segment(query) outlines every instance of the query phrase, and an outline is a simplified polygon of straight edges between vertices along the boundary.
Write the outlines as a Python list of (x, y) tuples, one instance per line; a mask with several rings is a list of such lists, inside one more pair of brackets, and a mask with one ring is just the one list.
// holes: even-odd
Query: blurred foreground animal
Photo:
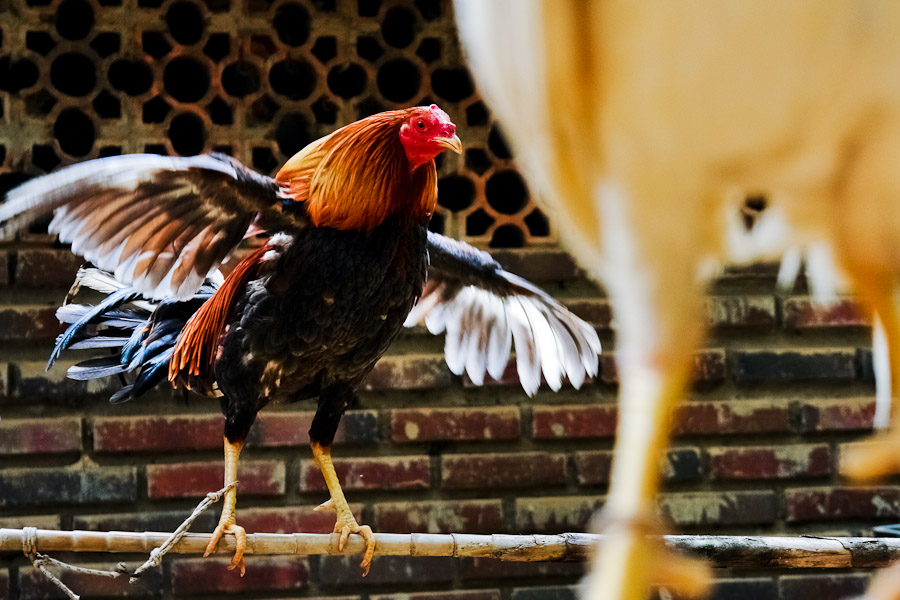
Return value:
[[(690, 380), (693, 352), (704, 337), (702, 314), (704, 283), (712, 268), (730, 257), (749, 258), (757, 251), (774, 254), (792, 246), (830, 255), (884, 325), (894, 382), (900, 381), (900, 322), (896, 302), (900, 265), (900, 6), (892, 0), (719, 2), (598, 0), (456, 0), (458, 23), (477, 81), (503, 124), (525, 172), (542, 197), (556, 208), (561, 232), (581, 263), (607, 287), (617, 323), (617, 357), (620, 382), (620, 420), (611, 487), (602, 519), (607, 534), (586, 590), (588, 599), (644, 599), (649, 583), (675, 580), (693, 571), (665, 557), (646, 538), (658, 485), (658, 460), (668, 441), (672, 410)], [(870, 477), (896, 468), (900, 462), (900, 430), (896, 426), (885, 443), (847, 459), (847, 473)], [(762, 193), (770, 202), (750, 236), (743, 232), (740, 197)], [(699, 571), (683, 587), (698, 590)]]
[[(368, 545), (361, 566), (367, 573), (375, 545), (371, 529), (355, 522), (332, 464), (330, 447), (342, 414), (355, 400), (355, 390), (403, 328), (423, 319), (432, 332), (447, 331), (445, 354), (451, 369), (481, 384), (486, 372), (499, 379), (505, 368), (514, 341), (521, 382), (530, 395), (538, 389), (542, 376), (556, 390), (566, 377), (576, 387), (597, 373), (600, 345), (595, 331), (534, 285), (501, 269), (485, 252), (426, 230), (438, 197), (434, 157), (445, 149), (461, 152), (461, 143), (447, 114), (433, 105), (377, 114), (351, 124), (307, 146), (287, 162), (274, 179), (260, 175), (225, 155), (208, 155), (185, 158), (138, 155), (112, 157), (71, 166), (13, 189), (0, 209), (0, 233), (9, 234), (41, 215), (56, 210), (49, 229), (99, 268), (79, 271), (77, 283), (108, 294), (98, 306), (65, 305), (57, 315), (71, 325), (57, 342), (48, 368), (65, 348), (117, 348), (119, 352), (72, 366), (69, 376), (80, 380), (131, 372), (137, 376), (110, 399), (114, 404), (137, 397), (165, 380), (209, 397), (219, 397), (224, 415), (225, 485), (236, 481), (238, 458), (258, 411), (273, 400), (297, 401), (316, 397), (318, 404), (309, 434), (313, 454), (325, 478), (331, 498), (320, 507), (335, 511), (341, 549), (352, 532), (365, 536)], [(235, 523), (236, 490), (231, 488), (207, 555), (225, 532), (237, 536), (237, 549), (230, 566), (244, 572), (245, 531)], [(265, 244), (242, 259), (224, 280), (216, 268), (247, 235), (269, 234)]]

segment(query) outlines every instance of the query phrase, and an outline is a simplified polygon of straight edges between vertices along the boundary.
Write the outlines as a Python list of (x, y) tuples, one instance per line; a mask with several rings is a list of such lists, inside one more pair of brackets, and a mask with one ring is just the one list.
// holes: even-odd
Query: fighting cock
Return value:
[[(331, 499), (321, 507), (335, 511), (341, 549), (352, 532), (362, 535), (368, 542), (361, 566), (367, 573), (375, 547), (371, 528), (358, 525), (344, 497), (332, 463), (330, 447), (342, 414), (355, 399), (355, 390), (404, 327), (423, 319), (432, 333), (447, 331), (445, 354), (452, 370), (480, 384), (486, 372), (499, 379), (515, 342), (518, 371), (525, 390), (533, 395), (543, 378), (556, 390), (566, 377), (575, 387), (597, 373), (600, 345), (595, 331), (534, 285), (503, 270), (487, 253), (426, 230), (437, 201), (435, 157), (446, 148), (461, 153), (461, 143), (447, 114), (433, 105), (380, 113), (343, 127), (307, 146), (285, 164), (274, 179), (256, 173), (229, 157), (217, 154), (188, 157), (133, 155), (110, 157), (71, 166), (13, 189), (0, 207), (0, 234), (8, 235), (46, 213), (56, 211), (49, 230), (98, 267), (80, 270), (77, 283), (108, 294), (98, 306), (64, 305), (59, 311), (60, 320), (72, 324), (57, 342), (50, 364), (67, 348), (119, 348), (119, 353), (86, 361), (70, 368), (69, 377), (87, 379), (130, 372), (137, 376), (110, 399), (117, 403), (137, 397), (165, 380), (208, 397), (219, 397), (224, 415), (225, 485), (235, 483), (239, 455), (258, 411), (273, 400), (297, 401), (316, 397), (318, 405), (310, 431), (312, 453), (326, 480)], [(230, 568), (244, 569), (245, 532), (236, 522), (236, 490), (231, 486), (207, 555), (226, 532), (236, 535), (236, 549)], [(242, 259), (223, 279), (217, 268), (246, 236), (268, 234), (266, 243)]]

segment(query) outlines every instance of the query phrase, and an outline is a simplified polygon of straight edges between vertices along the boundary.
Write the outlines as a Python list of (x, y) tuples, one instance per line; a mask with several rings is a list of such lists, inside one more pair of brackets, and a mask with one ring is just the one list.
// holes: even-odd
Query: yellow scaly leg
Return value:
[[(245, 573), (245, 568), (243, 556), (246, 546), (246, 534), (244, 528), (236, 525), (236, 487), (231, 487), (226, 493), (223, 503), (223, 508), (219, 522), (206, 549), (204, 557), (212, 553), (223, 534), (230, 533), (235, 535), (235, 552), (228, 570), (239, 568), (242, 578)], [(224, 443), (225, 464), (224, 473), (224, 484), (227, 486), (237, 482), (237, 468), (240, 455), (244, 442), (230, 442), (226, 437)]]
[(362, 535), (367, 544), (363, 559), (360, 565), (363, 570), (363, 576), (368, 574), (375, 548), (375, 540), (373, 532), (369, 526), (360, 526), (353, 515), (343, 493), (331, 459), (331, 447), (313, 443), (311, 445), (314, 458), (322, 473), (331, 496), (328, 501), (319, 506), (316, 510), (330, 510), (335, 512), (337, 516), (334, 533), (340, 533), (339, 550), (343, 550), (350, 533), (356, 533)]

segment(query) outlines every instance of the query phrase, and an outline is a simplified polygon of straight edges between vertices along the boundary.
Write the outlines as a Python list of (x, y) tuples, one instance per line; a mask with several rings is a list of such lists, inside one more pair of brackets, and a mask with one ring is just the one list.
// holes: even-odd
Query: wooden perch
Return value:
[[(662, 538), (673, 549), (706, 559), (714, 567), (749, 568), (880, 568), (900, 558), (900, 538), (737, 536), (671, 535)], [(598, 541), (602, 543), (602, 536), (579, 533), (568, 533), (555, 535), (393, 534), (376, 534), (376, 555), (485, 557), (508, 561), (586, 561)], [(35, 542), (38, 551), (110, 552), (148, 553), (163, 543), (171, 534), (151, 532), (108, 532), (37, 530)], [(247, 535), (247, 554), (315, 555), (320, 554), (358, 554), (364, 550), (364, 541), (358, 536), (352, 536), (342, 552), (337, 552), (337, 534), (287, 534), (255, 533)], [(172, 552), (184, 554), (202, 554), (210, 538), (209, 534), (189, 533), (172, 548)], [(2, 528), (0, 532), (0, 551), (22, 551), (25, 538), (23, 530)], [(218, 546), (217, 553), (230, 554), (234, 551), (232, 537), (226, 536)]]

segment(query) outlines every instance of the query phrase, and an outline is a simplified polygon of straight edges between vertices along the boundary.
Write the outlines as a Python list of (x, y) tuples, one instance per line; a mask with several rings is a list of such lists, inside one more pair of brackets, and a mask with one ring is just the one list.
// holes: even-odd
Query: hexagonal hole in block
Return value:
[(120, 34), (113, 32), (101, 32), (94, 37), (89, 46), (96, 52), (99, 57), (105, 58), (120, 51)]
[(170, 123), (167, 134), (174, 151), (183, 156), (195, 155), (203, 152), (205, 145), (206, 137), (204, 125), (202, 119), (194, 113), (186, 112), (174, 116)]
[(396, 48), (404, 48), (410, 45), (415, 39), (417, 22), (416, 17), (411, 11), (404, 7), (400, 6), (395, 6), (389, 9), (382, 20), (381, 27), (382, 37), (387, 44)]
[(215, 62), (218, 62), (230, 54), (230, 37), (228, 33), (214, 33), (209, 35), (207, 42), (204, 46), (203, 53)]
[(207, 65), (194, 58), (186, 56), (179, 56), (172, 59), (166, 66), (163, 73), (163, 82), (166, 92), (173, 98), (181, 102), (190, 103), (196, 102), (205, 96), (210, 86), (210, 76)]
[(381, 95), (391, 101), (398, 103), (408, 102), (419, 93), (421, 85), (421, 73), (414, 63), (404, 58), (398, 58), (385, 62), (379, 69), (377, 75), (377, 86)]
[(516, 214), (527, 205), (529, 197), (528, 190), (520, 174), (514, 170), (508, 169), (493, 173), (485, 184), (485, 194), (488, 204), (496, 211), (505, 214)]
[(280, 40), (287, 45), (296, 47), (305, 43), (309, 37), (310, 29), (310, 15), (304, 6), (295, 2), (286, 2), (276, 9), (273, 19), (273, 26)]
[(150, 90), (153, 83), (153, 73), (150, 67), (144, 61), (119, 58), (111, 64), (107, 73), (107, 77), (113, 88), (132, 96), (137, 96), (145, 93)]
[(312, 140), (309, 130), (309, 125), (305, 117), (298, 113), (288, 113), (279, 122), (276, 129), (276, 139), (280, 152), (286, 157), (290, 157), (307, 145)]
[(69, 96), (82, 97), (91, 93), (96, 85), (96, 69), (94, 61), (86, 55), (76, 52), (67, 52), (57, 56), (50, 65), (50, 80), (55, 89)]
[(46, 116), (51, 112), (57, 101), (57, 98), (47, 90), (42, 88), (26, 96), (24, 100), (26, 113), (31, 116)]
[(121, 104), (118, 98), (107, 90), (103, 90), (92, 100), (92, 105), (96, 114), (103, 119), (117, 119), (121, 118)]
[(483, 236), (493, 224), (495, 219), (483, 209), (480, 208), (467, 215), (465, 222), (465, 232), (467, 236)]
[(37, 65), (30, 60), (25, 58), (15, 59), (7, 55), (0, 58), (0, 90), (14, 94), (31, 87), (37, 82), (39, 75), (39, 71)]
[(162, 123), (172, 108), (161, 96), (156, 96), (143, 104), (142, 109), (142, 123)]
[(63, 0), (58, 6), (55, 17), (56, 31), (64, 38), (70, 40), (80, 40), (86, 38), (94, 24), (94, 13), (92, 8), (86, 0)]
[(440, 178), (438, 181), (438, 201), (440, 205), (451, 211), (456, 212), (467, 208), (473, 204), (476, 192), (474, 183), (467, 176), (456, 174), (452, 174)]
[(226, 66), (223, 70), (221, 76), (221, 81), (224, 91), (231, 96), (241, 98), (254, 93), (260, 88), (260, 74), (256, 65), (249, 61), (243, 60), (239, 60)]
[(207, 107), (207, 111), (213, 124), (220, 125), (233, 125), (233, 114), (231, 106), (221, 98), (215, 97)]
[(322, 36), (317, 39), (310, 51), (323, 65), (332, 59), (337, 55), (337, 42), (335, 36)]
[(365, 90), (368, 80), (366, 72), (360, 65), (353, 63), (345, 63), (334, 67), (330, 69), (327, 77), (327, 84), (330, 91), (336, 95), (346, 99), (354, 97), (360, 94)]
[(92, 119), (77, 108), (67, 108), (58, 115), (53, 127), (53, 134), (63, 152), (74, 157), (82, 157), (88, 155), (92, 150), (95, 138), (95, 131)]
[(436, 95), (451, 102), (458, 102), (467, 98), (474, 93), (474, 85), (467, 69), (463, 67), (458, 68), (441, 68), (437, 69), (432, 73), (431, 80), (432, 89)]
[(25, 42), (26, 48), (42, 56), (46, 56), (57, 45), (52, 36), (47, 31), (27, 31)]
[(498, 227), (494, 230), (489, 246), (493, 248), (522, 248), (525, 244), (525, 236), (521, 229), (511, 224), (506, 224)]
[(288, 58), (274, 64), (269, 72), (269, 82), (273, 91), (292, 100), (298, 100), (308, 97), (316, 87), (317, 80), (315, 68), (309, 63), (305, 61)]
[(166, 13), (165, 18), (171, 37), (177, 42), (183, 45), (191, 45), (197, 43), (203, 36), (205, 26), (203, 13), (198, 5), (188, 0), (181, 0), (171, 4)]

